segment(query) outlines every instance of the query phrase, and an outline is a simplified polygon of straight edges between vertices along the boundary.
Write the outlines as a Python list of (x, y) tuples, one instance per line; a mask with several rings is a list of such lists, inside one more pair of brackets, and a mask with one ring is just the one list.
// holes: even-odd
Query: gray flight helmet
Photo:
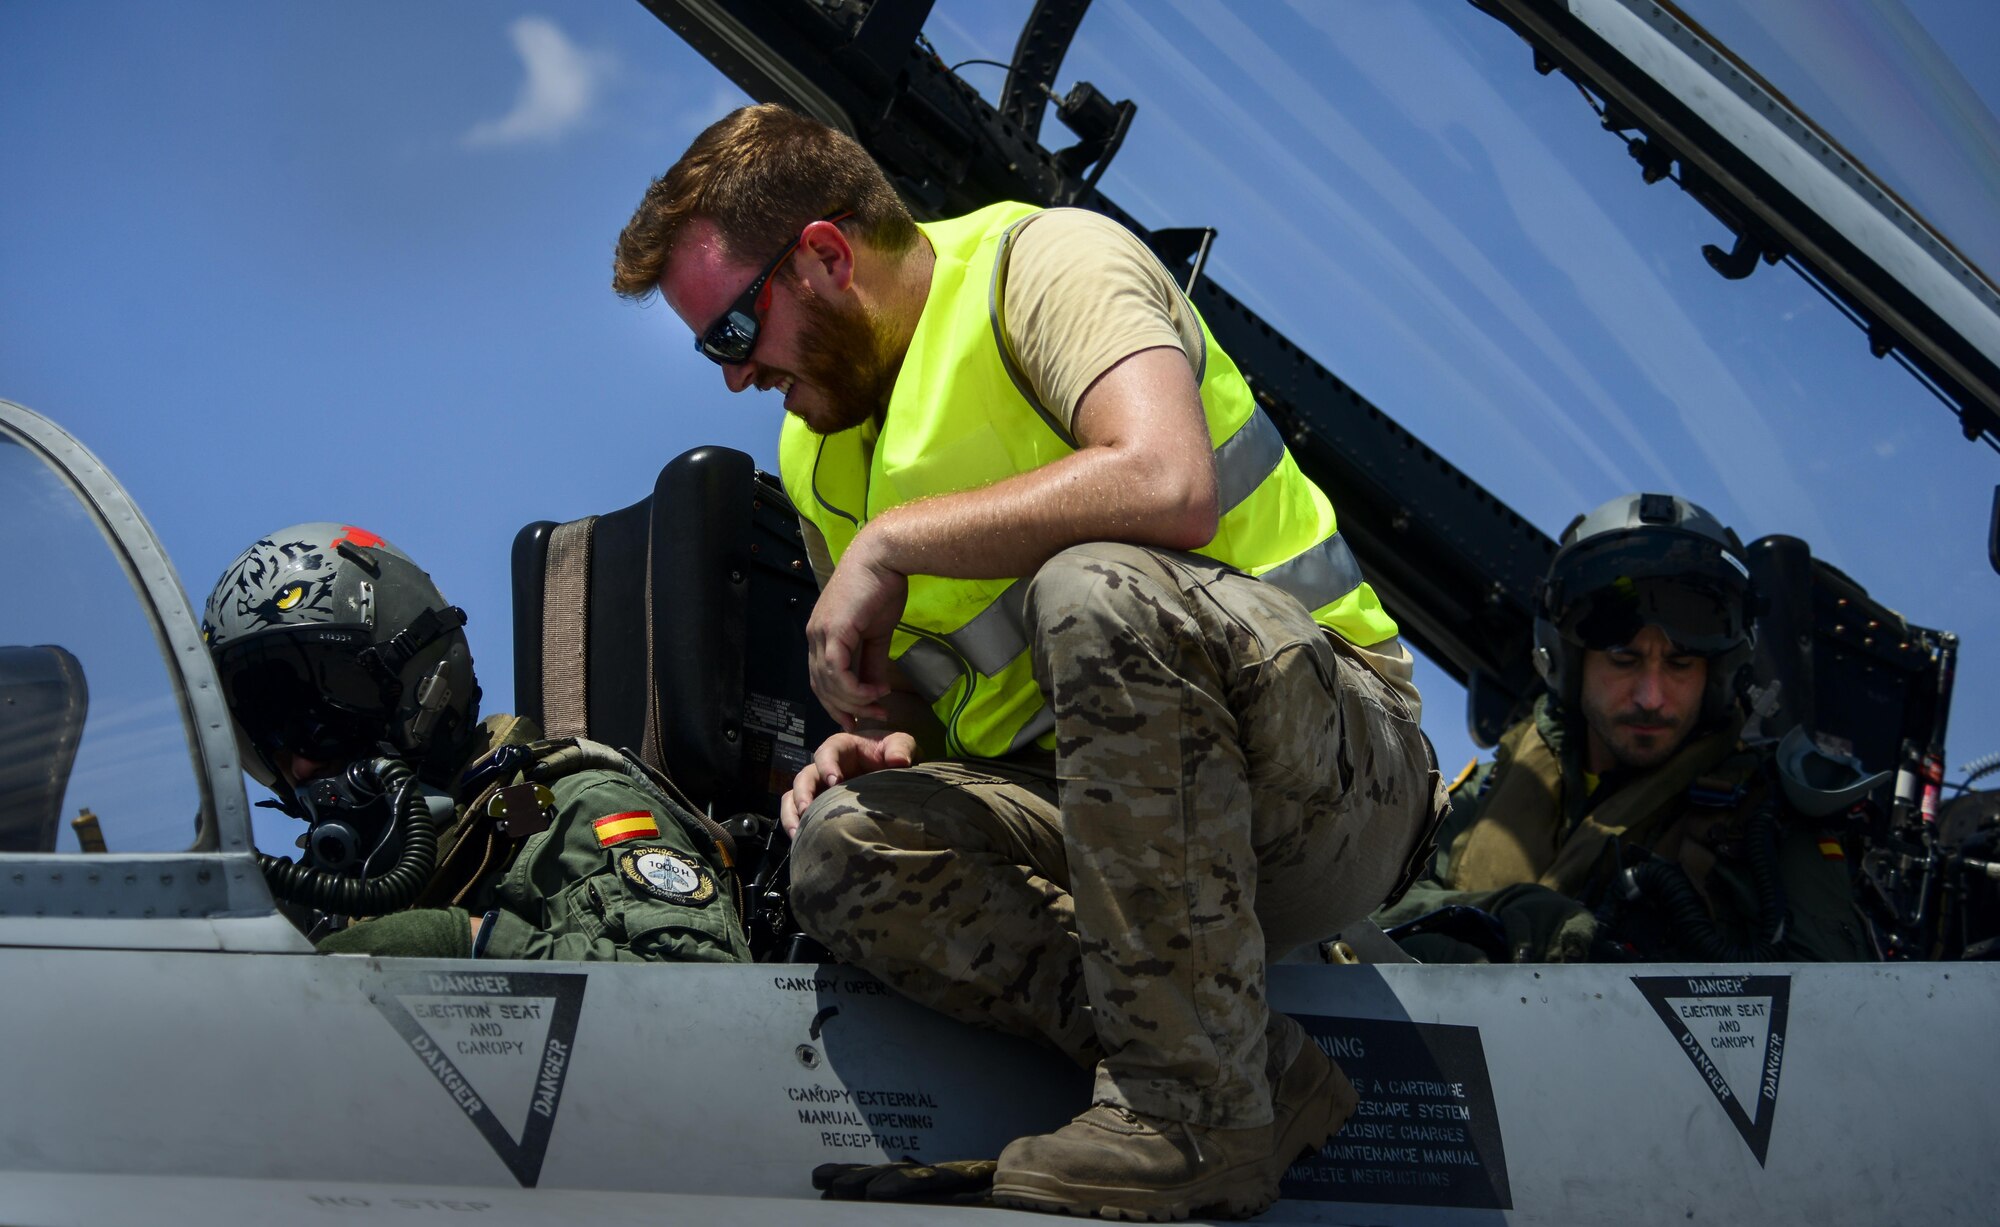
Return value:
[(1625, 644), (1644, 625), (1656, 625), (1679, 647), (1709, 661), (1701, 715), (1703, 724), (1722, 721), (1736, 705), (1753, 659), (1758, 598), (1739, 537), (1704, 508), (1673, 495), (1633, 493), (1609, 501), (1570, 522), (1535, 597), (1534, 662), (1556, 700), (1567, 713), (1578, 711), (1584, 651)]
[(202, 627), (250, 773), (288, 803), (297, 800), (275, 766), (279, 749), (329, 764), (382, 753), (403, 760), (434, 783), (446, 786), (477, 719), (480, 696), (461, 610), (449, 604), (416, 561), (377, 535), (352, 525), (319, 522), (294, 525), (259, 539), (230, 564), (207, 599)]

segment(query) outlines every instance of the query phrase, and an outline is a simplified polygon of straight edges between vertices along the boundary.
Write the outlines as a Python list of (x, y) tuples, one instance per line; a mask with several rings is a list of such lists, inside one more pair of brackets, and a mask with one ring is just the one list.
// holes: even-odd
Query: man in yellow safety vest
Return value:
[(1393, 890), (1438, 805), (1406, 649), (1339, 533), (1329, 499), (1302, 474), (1230, 359), (1146, 246), (1102, 215), (1009, 203), (919, 226), (861, 146), (820, 123), (766, 104), (720, 119), (650, 188), (619, 242), (613, 287), (634, 299), (660, 292), (734, 390), (779, 390), (786, 409), (779, 460), (822, 585), (807, 633), (812, 687), (841, 727), (798, 775), (783, 814), (794, 839), (792, 908), (805, 931), (914, 999), (969, 1022), (1042, 1039), (1096, 1072), (1094, 1105), (1058, 1132), (1014, 1141), (1000, 1156), (992, 1195), (1004, 1204), (1126, 1217), (1256, 1213), (1271, 1203), (1288, 1162), (1332, 1137), (1354, 1106), (1353, 1088), (1296, 1023), (1265, 1004), (1266, 962), (1361, 919)]

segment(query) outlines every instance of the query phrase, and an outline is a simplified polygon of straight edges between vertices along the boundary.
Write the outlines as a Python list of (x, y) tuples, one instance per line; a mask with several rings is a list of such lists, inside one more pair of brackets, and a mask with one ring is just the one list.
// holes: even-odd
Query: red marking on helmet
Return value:
[(363, 548), (375, 548), (385, 544), (382, 538), (364, 529), (351, 525), (343, 526), (342, 535), (331, 541), (331, 546), (335, 548), (343, 544), (351, 544)]

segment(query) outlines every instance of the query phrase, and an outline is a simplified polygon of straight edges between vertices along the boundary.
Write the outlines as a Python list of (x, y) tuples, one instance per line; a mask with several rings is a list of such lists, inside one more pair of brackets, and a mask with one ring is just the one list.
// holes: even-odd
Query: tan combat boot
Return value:
[(1298, 1052), (1273, 1089), (1273, 1194), (1286, 1169), (1303, 1155), (1317, 1151), (1341, 1130), (1358, 1105), (1358, 1096), (1348, 1077), (1306, 1036)]
[(1338, 1132), (1359, 1102), (1349, 1079), (1305, 1036), (1298, 1052), (1273, 1089), (1273, 1123), (1251, 1129), (1222, 1129), (1160, 1120), (1113, 1105), (1097, 1104), (1055, 1133), (1017, 1140), (1002, 1151), (992, 1193), (995, 1203), (1020, 1208), (1138, 1221), (1180, 1220), (1197, 1211), (1229, 1218), (1250, 1217), (1276, 1201), (1284, 1172), (1302, 1155), (1316, 1151)]
[(1226, 1217), (1247, 1217), (1265, 1209), (1275, 1197), (1275, 1181), (1269, 1179), (1271, 1128), (1221, 1129), (1157, 1119), (1117, 1106), (1098, 1103), (1054, 1133), (1018, 1139), (1002, 1150), (991, 1196), (996, 1204), (1040, 1211), (1092, 1215), (1113, 1220), (1162, 1221), (1185, 1219), (1197, 1209)]

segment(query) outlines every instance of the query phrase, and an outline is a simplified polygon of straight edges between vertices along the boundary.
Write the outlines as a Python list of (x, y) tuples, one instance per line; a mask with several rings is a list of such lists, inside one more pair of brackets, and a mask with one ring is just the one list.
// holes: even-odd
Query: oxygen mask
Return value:
[(305, 866), (342, 877), (367, 878), (371, 866), (378, 868), (394, 863), (399, 850), (400, 835), (390, 792), (383, 782), (385, 772), (398, 765), (391, 759), (361, 759), (336, 774), (313, 780), (300, 789), (300, 799), (307, 813), (309, 826), (303, 842)]
[(437, 830), (414, 770), (392, 757), (356, 761), (340, 773), (307, 782), (301, 798), (310, 815), (303, 864), (259, 854), (259, 863), (274, 894), (292, 903), (338, 916), (373, 916), (410, 905), (436, 868)]

